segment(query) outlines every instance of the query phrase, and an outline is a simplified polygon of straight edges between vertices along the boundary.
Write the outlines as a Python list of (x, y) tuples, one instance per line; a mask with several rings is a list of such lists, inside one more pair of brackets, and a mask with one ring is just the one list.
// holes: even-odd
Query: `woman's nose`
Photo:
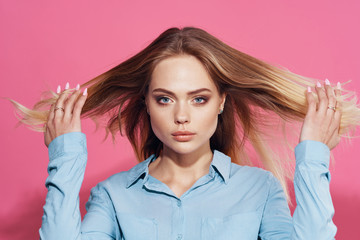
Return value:
[(175, 108), (174, 121), (176, 124), (180, 124), (189, 123), (190, 121), (190, 116), (189, 111), (186, 106), (182, 105), (180, 105)]

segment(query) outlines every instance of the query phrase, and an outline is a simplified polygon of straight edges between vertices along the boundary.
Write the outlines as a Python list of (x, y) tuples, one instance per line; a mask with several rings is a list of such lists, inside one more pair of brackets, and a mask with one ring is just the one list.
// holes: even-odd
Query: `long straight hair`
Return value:
[[(153, 154), (160, 155), (162, 148), (162, 142), (157, 138), (152, 130), (149, 117), (146, 110), (145, 99), (153, 71), (157, 63), (171, 57), (181, 55), (190, 55), (196, 57), (203, 65), (216, 86), (220, 94), (226, 93), (227, 98), (223, 112), (219, 117), (218, 126), (210, 141), (211, 150), (218, 150), (230, 156), (234, 163), (251, 165), (246, 148), (247, 143), (251, 145), (257, 154), (262, 166), (273, 173), (280, 181), (288, 195), (286, 180), (290, 176), (280, 160), (271, 150), (268, 143), (264, 139), (264, 128), (271, 126), (269, 116), (274, 115), (279, 117), (281, 123), (303, 120), (306, 114), (307, 108), (305, 93), (307, 86), (314, 86), (314, 79), (301, 76), (280, 67), (276, 67), (239, 51), (227, 45), (202, 29), (190, 27), (181, 28), (171, 28), (165, 31), (148, 46), (136, 55), (82, 85), (82, 87), (88, 87), (88, 98), (82, 110), (82, 116), (97, 120), (107, 116), (106, 131), (111, 133), (114, 138), (117, 132), (127, 136), (140, 162)], [(38, 102), (31, 110), (13, 101), (21, 116), (20, 120), (34, 129), (44, 131), (43, 125), (47, 120), (49, 105), (57, 101), (58, 95), (53, 92), (53, 97)], [(349, 92), (337, 101), (342, 101), (342, 115), (340, 133), (344, 135), (359, 125), (360, 111), (356, 104), (357, 100), (354, 93)]]

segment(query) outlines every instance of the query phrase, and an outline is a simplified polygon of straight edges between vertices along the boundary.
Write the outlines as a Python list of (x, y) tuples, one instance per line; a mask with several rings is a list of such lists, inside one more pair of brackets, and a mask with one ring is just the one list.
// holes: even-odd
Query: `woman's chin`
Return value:
[(187, 141), (189, 142), (178, 142), (175, 144), (170, 145), (172, 146), (165, 146), (164, 148), (164, 152), (170, 152), (181, 155), (197, 154), (208, 150), (210, 151), (210, 147), (209, 145), (203, 146), (197, 146), (193, 143), (195, 142)]

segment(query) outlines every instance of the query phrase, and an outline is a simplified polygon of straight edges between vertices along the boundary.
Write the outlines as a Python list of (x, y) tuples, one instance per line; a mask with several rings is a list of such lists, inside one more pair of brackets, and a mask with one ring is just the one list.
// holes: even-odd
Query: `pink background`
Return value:
[[(307, 76), (322, 79), (329, 78), (331, 82), (353, 80), (346, 86), (360, 93), (360, 35), (359, 31), (360, 15), (360, 0), (338, 1), (265, 1), (218, 1), (212, 0), (196, 1), (192, 0), (172, 1), (121, 1), (117, 0), (97, 1), (36, 1), (16, 0), (10, 1), (0, 0), (0, 77), (1, 81), (0, 96), (15, 99), (29, 107), (38, 100), (41, 92), (50, 88), (55, 90), (58, 84), (64, 85), (68, 80), (73, 88), (78, 83), (83, 83), (94, 77), (136, 53), (143, 48), (161, 32), (170, 27), (195, 26), (203, 28), (239, 50), (270, 62), (282, 65), (294, 72)], [(0, 231), (0, 239), (38, 239), (38, 235), (46, 192), (44, 184), (47, 174), (46, 170), (48, 161), (47, 150), (43, 142), (43, 135), (28, 130), (23, 126), (15, 128), (17, 122), (12, 106), (8, 101), (0, 99), (1, 115), (0, 182), (1, 186)], [(336, 211), (333, 219), (338, 227), (337, 239), (351, 239), (358, 235), (360, 208), (360, 179), (358, 173), (360, 166), (359, 155), (360, 139), (354, 139), (350, 145), (343, 142), (333, 151), (336, 161), (331, 170), (332, 175), (331, 190)], [(90, 188), (98, 182), (119, 171), (126, 170), (136, 163), (130, 146), (126, 139), (120, 138), (115, 146), (109, 140), (101, 144), (105, 131), (94, 132), (94, 123), (85, 119), (83, 130), (88, 136), (89, 159), (83, 186), (81, 192), (81, 207), (84, 214), (84, 205), (89, 195)]]

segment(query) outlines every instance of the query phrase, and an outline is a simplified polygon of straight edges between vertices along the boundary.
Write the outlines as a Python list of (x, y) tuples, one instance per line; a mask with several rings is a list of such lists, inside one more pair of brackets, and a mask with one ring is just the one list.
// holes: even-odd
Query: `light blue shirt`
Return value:
[(329, 190), (330, 174), (328, 169), (330, 154), (329, 148), (321, 142), (307, 140), (300, 143), (295, 147), (296, 166), (294, 182), (297, 205), (292, 218), (283, 190), (278, 180), (269, 172), (256, 167), (240, 166), (231, 162), (229, 157), (218, 151), (214, 151), (209, 173), (201, 178), (186, 192), (179, 198), (163, 183), (150, 175), (147, 168), (151, 162), (156, 160), (156, 155), (151, 156), (128, 171), (115, 174), (92, 189), (90, 199), (86, 205), (87, 213), (82, 222), (79, 207), (79, 193), (83, 178), (87, 159), (86, 138), (84, 133), (74, 132), (62, 135), (54, 139), (49, 146), (49, 156), (50, 160), (48, 168), (49, 176), (45, 182), (48, 189), (40, 233), (40, 239), (79, 239), (96, 240), (115, 239), (138, 240), (229, 240), (236, 239), (247, 240), (292, 239), (313, 240), (334, 239), (336, 227), (332, 221), (334, 210)]

